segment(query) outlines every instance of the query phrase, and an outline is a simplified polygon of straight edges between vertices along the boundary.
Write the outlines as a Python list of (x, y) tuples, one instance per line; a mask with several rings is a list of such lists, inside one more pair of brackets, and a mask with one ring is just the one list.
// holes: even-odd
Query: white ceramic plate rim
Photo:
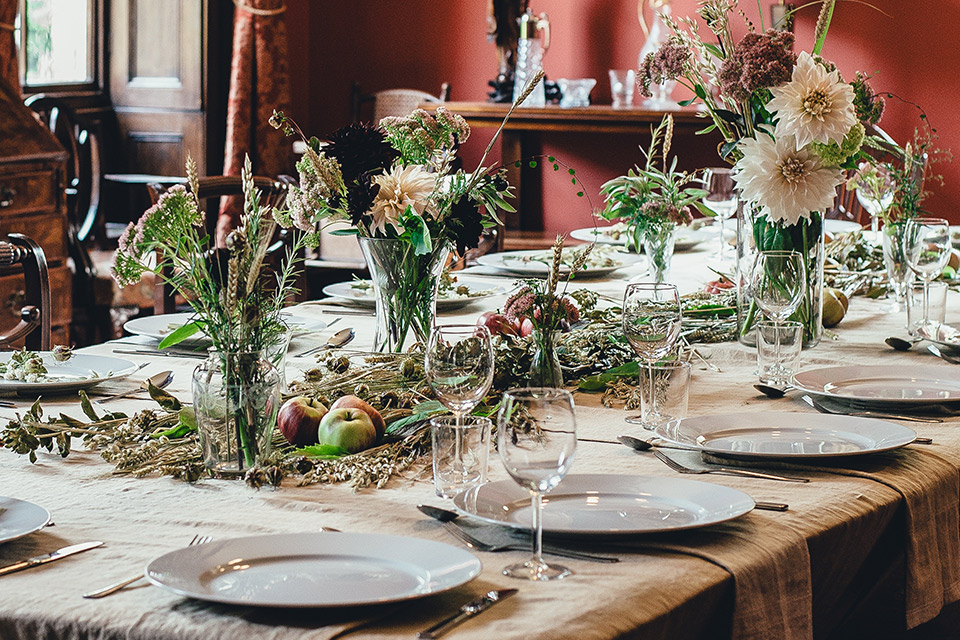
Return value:
[[(39, 352), (50, 375), (56, 375), (58, 370), (67, 375), (89, 375), (92, 369), (101, 375), (97, 377), (88, 377), (63, 380), (48, 380), (36, 382), (30, 382), (19, 380), (0, 380), (0, 392), (22, 391), (36, 392), (47, 391), (62, 391), (77, 390), (92, 386), (105, 381), (123, 378), (138, 370), (137, 365), (129, 360), (106, 356), (76, 353), (67, 362), (59, 363), (53, 359), (51, 352)], [(0, 353), (0, 361), (5, 362), (11, 357), (13, 352)], [(113, 373), (104, 376), (108, 371)]]
[(862, 226), (856, 222), (852, 221), (835, 219), (825, 219), (823, 223), (825, 232), (833, 234), (838, 234), (849, 233), (853, 231), (861, 230)]
[[(36, 504), (10, 497), (0, 496), (0, 544), (14, 540), (39, 530), (48, 524), (51, 518), (48, 510)], [(18, 520), (11, 523), (13, 519)]]
[[(712, 415), (686, 418), (658, 426), (654, 434), (669, 442), (685, 446), (698, 448), (709, 453), (741, 458), (784, 459), (815, 459), (836, 458), (870, 454), (900, 448), (914, 441), (916, 434), (913, 430), (896, 423), (869, 418), (843, 415), (810, 414), (789, 412), (755, 412)], [(804, 429), (813, 434), (868, 437), (883, 443), (873, 447), (854, 451), (814, 453), (810, 452), (789, 452), (775, 453), (767, 452), (735, 451), (728, 448), (699, 444), (698, 436), (736, 428), (775, 429), (769, 425), (777, 425), (794, 429)]]
[[(174, 331), (171, 327), (184, 325), (196, 316), (190, 312), (175, 313), (147, 316), (131, 319), (123, 325), (124, 330), (131, 334), (161, 340)], [(297, 335), (319, 331), (327, 326), (323, 320), (294, 313), (282, 312), (283, 321), (304, 327), (304, 330), (295, 330), (292, 334)], [(208, 338), (202, 333), (184, 341), (188, 343), (209, 342)]]
[[(938, 405), (960, 402), (960, 377), (950, 365), (900, 365), (896, 366), (880, 365), (848, 365), (813, 368), (798, 372), (791, 378), (791, 384), (799, 390), (814, 395), (875, 405), (891, 406), (896, 405)], [(951, 398), (888, 398), (869, 396), (853, 393), (836, 393), (827, 388), (828, 384), (856, 379), (869, 379), (873, 377), (900, 379), (914, 383), (927, 381), (932, 384), (939, 380), (946, 380), (956, 385), (958, 389), (958, 395)]]
[[(713, 513), (703, 519), (688, 524), (674, 524), (668, 522), (666, 526), (641, 528), (597, 529), (545, 526), (543, 532), (554, 535), (589, 536), (617, 536), (693, 529), (720, 523), (743, 515), (756, 507), (753, 499), (744, 492), (721, 485), (687, 479), (611, 474), (570, 474), (555, 489), (544, 496), (548, 501), (552, 495), (598, 495), (601, 499), (604, 494), (619, 496), (632, 493), (656, 499), (681, 499), (694, 503), (705, 495), (716, 501), (714, 505), (700, 504), (707, 509), (713, 509)], [(454, 506), (459, 512), (479, 520), (520, 530), (529, 530), (530, 526), (507, 519), (507, 514), (503, 508), (508, 502), (494, 497), (498, 495), (509, 495), (509, 504), (529, 500), (529, 493), (512, 480), (503, 480), (480, 485), (454, 497)], [(490, 504), (490, 512), (505, 517), (482, 516), (474, 506)]]
[[(508, 293), (509, 289), (498, 283), (485, 280), (470, 278), (457, 275), (458, 283), (463, 284), (474, 290), (490, 291), (491, 292), (480, 296), (451, 298), (437, 298), (437, 309), (451, 309), (460, 308), (474, 302)], [(372, 290), (352, 290), (353, 280), (325, 285), (321, 291), (326, 295), (333, 298), (365, 307), (374, 307), (376, 303)]]
[[(415, 599), (453, 589), (475, 578), (483, 568), (479, 559), (467, 551), (447, 544), (424, 539), (381, 534), (320, 532), (264, 535), (232, 539), (185, 547), (160, 556), (146, 565), (145, 574), (150, 583), (180, 595), (206, 601), (245, 606), (292, 608), (325, 608), (372, 605)], [(345, 596), (336, 600), (318, 601), (305, 594), (302, 600), (281, 602), (245, 599), (198, 588), (200, 577), (205, 573), (228, 562), (238, 559), (256, 560), (283, 557), (292, 553), (321, 557), (328, 554), (392, 562), (403, 561), (430, 573), (432, 580), (418, 589), (401, 591), (383, 596), (366, 598)]]
[(615, 227), (609, 225), (583, 228), (572, 230), (569, 234), (571, 238), (588, 242), (596, 242), (599, 244), (607, 244), (617, 246), (625, 246), (627, 242), (625, 237), (614, 239), (606, 235), (607, 230)]
[[(546, 275), (548, 271), (548, 265), (544, 262), (531, 262), (523, 263), (518, 260), (526, 256), (543, 255), (544, 250), (533, 250), (509, 251), (482, 255), (477, 258), (477, 262), (481, 265), (511, 273), (525, 275), (535, 274)], [(643, 257), (637, 254), (627, 253), (617, 253), (617, 258), (621, 261), (621, 265), (606, 267), (584, 268), (577, 274), (582, 277), (597, 276), (608, 274), (620, 269), (632, 266), (642, 261)]]

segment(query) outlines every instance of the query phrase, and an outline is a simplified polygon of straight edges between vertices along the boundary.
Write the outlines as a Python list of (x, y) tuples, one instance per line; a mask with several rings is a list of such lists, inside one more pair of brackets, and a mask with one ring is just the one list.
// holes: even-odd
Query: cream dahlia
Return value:
[(833, 205), (836, 192), (836, 187), (844, 181), (844, 174), (840, 169), (824, 167), (816, 154), (806, 149), (798, 148), (794, 136), (786, 135), (774, 140), (762, 133), (757, 139), (747, 138), (742, 141), (739, 147), (743, 155), (735, 167), (734, 179), (737, 183), (743, 199), (759, 207), (771, 220), (794, 224), (813, 211), (822, 211)]
[(386, 233), (386, 225), (390, 225), (400, 232), (399, 223), (401, 214), (410, 206), (420, 217), (425, 214), (436, 215), (436, 209), (430, 199), (436, 185), (436, 174), (431, 173), (419, 165), (409, 165), (404, 167), (394, 166), (389, 172), (373, 177), (372, 181), (380, 187), (370, 211), (372, 219), (370, 227), (371, 232)]
[(778, 117), (775, 134), (779, 138), (786, 135), (794, 135), (796, 142), (796, 148), (801, 149), (812, 141), (842, 144), (844, 138), (857, 121), (853, 102), (854, 90), (850, 85), (842, 81), (838, 71), (829, 72), (807, 52), (801, 52), (798, 58), (790, 81), (778, 87), (770, 88), (773, 98), (767, 105), (767, 109)]

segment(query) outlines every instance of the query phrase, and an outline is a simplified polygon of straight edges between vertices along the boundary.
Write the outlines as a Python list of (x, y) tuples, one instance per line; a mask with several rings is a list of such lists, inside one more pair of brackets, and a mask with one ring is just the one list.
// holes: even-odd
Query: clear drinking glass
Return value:
[(542, 559), (542, 494), (549, 492), (559, 484), (572, 464), (576, 448), (576, 425), (573, 396), (565, 390), (550, 388), (510, 389), (504, 393), (498, 417), (498, 449), (506, 470), (513, 480), (531, 493), (533, 556), (525, 562), (511, 565), (503, 569), (503, 574), (512, 577), (536, 581), (559, 579), (571, 574), (570, 570), (560, 565), (549, 565)]
[[(753, 268), (750, 281), (753, 297), (763, 313), (774, 322), (775, 348), (774, 357), (777, 362), (781, 362), (780, 349), (780, 325), (788, 319), (797, 309), (804, 296), (806, 285), (806, 278), (802, 255), (794, 251), (768, 251), (759, 253)], [(787, 380), (780, 380), (782, 384)]]
[(425, 356), (425, 370), (427, 382), (441, 403), (453, 412), (459, 421), (483, 399), (489, 390), (493, 379), (494, 359), (490, 333), (486, 327), (473, 325), (441, 325), (433, 327), (427, 346)]
[(876, 179), (867, 181), (859, 185), (856, 190), (856, 196), (859, 203), (871, 215), (871, 230), (875, 239), (879, 231), (879, 217), (893, 202), (895, 186), (887, 168), (883, 165), (876, 165)]
[(717, 255), (722, 263), (725, 258), (725, 251), (727, 243), (724, 233), (724, 227), (725, 221), (731, 218), (736, 213), (738, 204), (732, 170), (728, 168), (706, 168), (704, 172), (703, 185), (708, 194), (704, 200), (704, 204), (716, 213), (719, 221), (720, 235), (720, 245)]
[(941, 274), (949, 259), (951, 246), (949, 224), (947, 220), (938, 218), (914, 218), (909, 220), (905, 231), (904, 248), (908, 266), (923, 282), (923, 326), (929, 325), (929, 283)]
[[(636, 283), (628, 286), (624, 295), (622, 325), (624, 335), (636, 354), (647, 366), (651, 386), (654, 380), (652, 365), (673, 351), (680, 334), (682, 318), (679, 295), (675, 285), (666, 283)], [(653, 429), (663, 421), (655, 402), (651, 402), (647, 410), (643, 410), (641, 416), (632, 416), (625, 419), (629, 422), (641, 424), (644, 428)], [(649, 397), (656, 399), (655, 392), (651, 388)]]

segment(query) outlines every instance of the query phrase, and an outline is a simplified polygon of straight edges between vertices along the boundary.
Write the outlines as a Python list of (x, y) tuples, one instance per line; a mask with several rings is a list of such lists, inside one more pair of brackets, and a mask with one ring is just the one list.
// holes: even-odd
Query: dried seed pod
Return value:
[(313, 471), (315, 467), (314, 463), (309, 459), (305, 457), (300, 457), (295, 461), (294, 466), (297, 472), (301, 474), (305, 474), (309, 473)]
[(354, 395), (361, 397), (365, 395), (369, 394), (369, 385), (361, 383), (354, 387)]
[(400, 372), (404, 377), (408, 378), (416, 376), (417, 367), (416, 363), (413, 358), (405, 358), (401, 363), (400, 368)]
[(285, 475), (284, 471), (278, 466), (270, 466), (264, 470), (265, 479), (272, 487), (279, 487)]
[(263, 470), (258, 467), (253, 467), (247, 471), (244, 479), (247, 485), (258, 490), (265, 484), (267, 480), (266, 475)]
[(328, 360), (325, 364), (328, 370), (334, 373), (344, 373), (350, 368), (350, 362), (348, 358), (344, 356), (339, 356), (339, 357)]

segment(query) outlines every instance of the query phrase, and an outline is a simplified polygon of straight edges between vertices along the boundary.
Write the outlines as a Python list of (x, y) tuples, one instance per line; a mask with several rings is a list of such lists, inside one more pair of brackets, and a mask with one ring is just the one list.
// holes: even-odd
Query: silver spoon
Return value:
[(908, 351), (914, 345), (922, 339), (920, 338), (914, 338), (910, 340), (906, 340), (895, 336), (890, 336), (883, 341), (889, 346), (898, 351)]
[(327, 342), (297, 355), (293, 357), (300, 358), (305, 357), (326, 349), (338, 348), (347, 344), (355, 338), (355, 332), (352, 326), (341, 330), (335, 333), (328, 338)]
[(793, 389), (793, 386), (777, 387), (760, 383), (752, 385), (756, 389), (771, 399), (782, 399), (787, 391)]
[(655, 443), (624, 434), (617, 437), (618, 441), (626, 446), (638, 451), (649, 451), (655, 448), (667, 448), (683, 450), (693, 450), (698, 451), (701, 449), (694, 447), (689, 447), (680, 445)]
[(100, 398), (95, 401), (99, 404), (116, 399), (123, 398), (148, 389), (151, 382), (155, 388), (163, 388), (169, 385), (173, 379), (173, 371), (163, 371), (145, 379), (138, 388), (129, 390), (124, 392)]

